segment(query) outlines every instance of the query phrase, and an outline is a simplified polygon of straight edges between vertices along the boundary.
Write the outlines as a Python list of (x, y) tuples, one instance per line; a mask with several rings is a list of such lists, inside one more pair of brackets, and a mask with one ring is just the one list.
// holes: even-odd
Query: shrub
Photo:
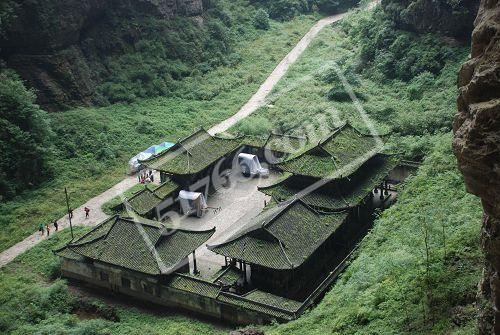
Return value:
[(245, 118), (236, 125), (236, 131), (246, 134), (251, 135), (265, 135), (269, 134), (269, 133), (272, 128), (272, 124), (267, 118), (260, 116), (255, 116), (253, 117)]
[(265, 30), (269, 29), (270, 26), (269, 21), (269, 14), (265, 10), (261, 8), (256, 11), (253, 18), (253, 26), (257, 29), (261, 29)]
[(453, 49), (443, 43), (438, 36), (430, 35), (418, 35), (413, 33), (397, 30), (393, 21), (380, 9), (375, 9), (373, 14), (358, 15), (353, 19), (348, 19), (341, 23), (343, 30), (350, 35), (353, 43), (361, 46), (359, 50), (359, 64), (358, 68), (373, 74), (379, 72), (389, 79), (398, 79), (408, 81), (422, 73), (439, 74), (446, 62), (456, 56)]
[(35, 95), (33, 91), (27, 89), (14, 71), (6, 70), (0, 70), (0, 149), (2, 156), (0, 163), (0, 197), (10, 198), (20, 191), (39, 183), (49, 176), (51, 172), (48, 163), (51, 151), (51, 144), (52, 132), (47, 120), (46, 113), (35, 104)]

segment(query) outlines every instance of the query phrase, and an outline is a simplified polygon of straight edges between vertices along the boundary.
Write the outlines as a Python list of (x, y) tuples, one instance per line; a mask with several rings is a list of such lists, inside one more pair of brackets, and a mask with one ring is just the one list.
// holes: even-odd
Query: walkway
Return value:
[(208, 132), (212, 135), (225, 131), (234, 125), (239, 121), (248, 116), (266, 104), (266, 97), (283, 76), (291, 65), (294, 63), (305, 50), (311, 42), (324, 27), (340, 20), (346, 15), (346, 13), (342, 13), (325, 18), (318, 21), (302, 38), (298, 43), (285, 57), (277, 66), (246, 104), (234, 115), (209, 129)]
[[(291, 65), (297, 60), (311, 42), (323, 28), (342, 19), (346, 13), (335, 15), (319, 20), (277, 66), (257, 91), (243, 107), (234, 115), (211, 128), (207, 131), (212, 135), (226, 130), (242, 119), (256, 111), (257, 109), (265, 104), (265, 99), (269, 93), (283, 76)], [(91, 199), (86, 203), (74, 210), (74, 217), (72, 221), (73, 225), (85, 225), (92, 226), (104, 220), (108, 216), (101, 209), (101, 205), (122, 193), (137, 183), (137, 176), (129, 176), (108, 190), (97, 196)], [(2, 267), (10, 262), (17, 256), (34, 246), (44, 239), (38, 233), (34, 233), (19, 243), (0, 253), (0, 267)], [(70, 226), (66, 215), (58, 221), (60, 229), (64, 229)], [(85, 219), (83, 207), (88, 207), (92, 209), (89, 219)], [(378, 2), (376, 0), (367, 7), (370, 9)]]

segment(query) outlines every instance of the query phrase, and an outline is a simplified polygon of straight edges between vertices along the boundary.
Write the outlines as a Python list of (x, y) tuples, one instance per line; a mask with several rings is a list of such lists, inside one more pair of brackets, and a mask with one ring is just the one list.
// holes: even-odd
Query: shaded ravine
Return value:
[[(266, 97), (283, 76), (289, 68), (300, 56), (306, 49), (310, 43), (317, 35), (325, 27), (339, 21), (347, 15), (347, 13), (343, 13), (324, 18), (320, 20), (312, 27), (289, 53), (282, 60), (246, 104), (235, 114), (231, 117), (210, 128), (208, 131), (211, 135), (225, 131), (242, 119), (248, 116), (265, 104)], [(101, 206), (105, 203), (124, 192), (138, 182), (137, 175), (129, 176), (106, 191), (82, 204), (80, 207), (74, 209), (74, 216), (72, 220), (73, 226), (82, 225), (93, 226), (105, 220), (108, 216), (102, 211)], [(0, 268), (11, 262), (16, 257), (37, 244), (46, 238), (37, 232), (31, 235), (9, 248), (0, 253)], [(66, 215), (58, 220), (60, 230), (64, 229), (69, 227), (69, 221)], [(84, 208), (87, 207), (91, 208), (90, 218), (85, 219)], [(374, 1), (365, 8), (372, 9), (379, 1)], [(51, 233), (55, 233), (53, 227)]]

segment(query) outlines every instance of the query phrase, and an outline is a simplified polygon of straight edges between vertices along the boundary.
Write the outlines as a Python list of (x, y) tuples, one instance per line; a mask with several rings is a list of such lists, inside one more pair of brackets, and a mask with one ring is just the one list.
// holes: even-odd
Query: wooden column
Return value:
[(194, 250), (193, 253), (193, 272), (194, 274), (198, 274), (200, 272), (197, 269), (196, 257), (195, 252)]

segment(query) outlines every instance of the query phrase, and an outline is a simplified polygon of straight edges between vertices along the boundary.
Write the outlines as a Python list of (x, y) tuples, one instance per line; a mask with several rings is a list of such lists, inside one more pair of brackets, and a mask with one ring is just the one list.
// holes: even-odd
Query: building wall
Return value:
[(271, 293), (300, 301), (306, 299), (326, 277), (332, 271), (338, 266), (355, 246), (358, 240), (365, 235), (373, 222), (373, 209), (371, 197), (367, 196), (359, 205), (349, 210), (349, 214), (341, 226), (312, 254), (310, 258), (299, 267), (292, 270), (276, 270), (255, 265), (251, 265), (251, 282), (258, 288)]
[[(64, 277), (81, 281), (92, 286), (102, 288), (144, 301), (153, 303), (177, 310), (181, 309), (235, 324), (242, 325), (266, 323), (275, 320), (271, 316), (220, 301), (215, 298), (173, 288), (163, 284), (163, 279), (96, 262), (84, 262), (68, 259), (62, 259), (61, 272)], [(129, 280), (130, 286), (123, 282), (123, 278)]]

